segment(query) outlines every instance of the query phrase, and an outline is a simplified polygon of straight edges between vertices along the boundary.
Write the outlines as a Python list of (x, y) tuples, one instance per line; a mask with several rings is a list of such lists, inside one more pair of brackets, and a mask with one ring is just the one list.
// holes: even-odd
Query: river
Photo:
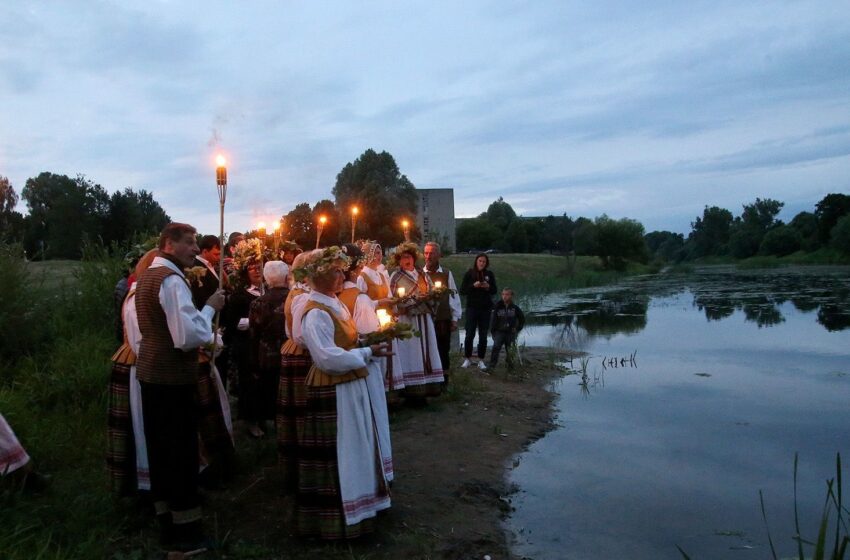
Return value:
[[(587, 352), (586, 358), (562, 364), (572, 373), (557, 381), (557, 427), (517, 458), (510, 478), (518, 488), (507, 527), (516, 539), (515, 553), (532, 559), (681, 559), (677, 545), (694, 558), (771, 558), (758, 492), (763, 492), (767, 522), (779, 557), (795, 554), (793, 463), (798, 453), (797, 500), (802, 536), (814, 541), (826, 494), (826, 480), (836, 476), (836, 452), (850, 464), (850, 270), (836, 267), (789, 268), (755, 271), (710, 267), (684, 276), (666, 275), (635, 278), (616, 286), (524, 300), (530, 320), (520, 344), (560, 346)], [(845, 495), (850, 491), (844, 466)]]

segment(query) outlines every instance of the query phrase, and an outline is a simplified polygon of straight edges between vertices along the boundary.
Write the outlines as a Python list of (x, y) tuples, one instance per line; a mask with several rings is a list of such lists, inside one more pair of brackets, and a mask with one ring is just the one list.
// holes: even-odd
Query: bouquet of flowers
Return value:
[(190, 285), (194, 285), (201, 288), (204, 284), (202, 279), (207, 276), (208, 269), (203, 266), (197, 266), (193, 267), (184, 269), (184, 274), (187, 281)]
[(415, 329), (410, 324), (402, 322), (389, 322), (378, 330), (374, 332), (367, 334), (361, 339), (364, 346), (370, 346), (374, 344), (379, 344), (391, 341), (395, 339), (404, 340), (414, 337), (421, 337), (421, 333)]

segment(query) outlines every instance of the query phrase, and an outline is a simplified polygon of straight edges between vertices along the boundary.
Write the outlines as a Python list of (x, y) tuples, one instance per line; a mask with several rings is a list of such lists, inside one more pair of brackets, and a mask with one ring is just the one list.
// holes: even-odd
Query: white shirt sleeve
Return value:
[(181, 276), (175, 274), (167, 277), (162, 281), (159, 293), (159, 301), (165, 313), (168, 326), (175, 348), (185, 351), (196, 349), (205, 344), (212, 342), (213, 338), (212, 327), (212, 319), (216, 311), (211, 306), (204, 306), (203, 310), (198, 311), (192, 300), (191, 291)]
[(372, 300), (367, 294), (361, 294), (356, 297), (353, 317), (359, 334), (366, 334), (374, 332), (380, 328), (380, 324), (375, 309), (378, 301)]
[(358, 276), (356, 283), (358, 289), (359, 291), (364, 293), (368, 291), (368, 287), (366, 281), (363, 277), (364, 276)]
[(459, 294), (453, 275), (451, 271), (448, 271), (448, 279), (449, 289), (454, 290), (455, 293), (449, 297), (450, 308), (451, 308), (452, 321), (459, 321), (462, 315), (462, 311), (461, 300)]
[(324, 311), (320, 309), (314, 309), (302, 318), (302, 335), (306, 346), (315, 365), (323, 371), (329, 374), (341, 374), (346, 373), (354, 369), (366, 367), (372, 355), (370, 348), (357, 348), (347, 351), (337, 346), (334, 340), (334, 326), (331, 317)]
[(295, 343), (302, 347), (305, 345), (302, 335), (302, 320), (304, 309), (309, 299), (310, 293), (303, 293), (294, 298), (290, 307), (290, 311), (292, 316), (292, 328), (291, 339), (295, 341)]
[(138, 324), (138, 320), (135, 305), (135, 294), (128, 298), (123, 307), (123, 315), (124, 327), (128, 343), (132, 351), (138, 356), (140, 344), (142, 336)]

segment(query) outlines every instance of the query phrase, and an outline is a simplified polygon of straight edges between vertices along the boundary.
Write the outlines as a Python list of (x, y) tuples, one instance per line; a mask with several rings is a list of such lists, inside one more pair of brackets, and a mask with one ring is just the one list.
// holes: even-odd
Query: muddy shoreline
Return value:
[(510, 496), (514, 490), (506, 481), (512, 458), (553, 427), (553, 392), (549, 390), (550, 382), (565, 372), (553, 365), (559, 355), (547, 348), (529, 348), (524, 351), (524, 365), (509, 373), (502, 365), (488, 375), (473, 369), (456, 371), (451, 379), (452, 391), (420, 409), (402, 408), (391, 413), (395, 477), (392, 508), (378, 518), (376, 534), (352, 543), (326, 543), (293, 538), (289, 531), (290, 498), (283, 496), (270, 441), (251, 441), (239, 436), (241, 473), (225, 490), (207, 493), (207, 524), (224, 547), (212, 556), (223, 558), (312, 558), (319, 554), (326, 558), (354, 558), (387, 559), (410, 558), (482, 559), (487, 554), (493, 559), (513, 558), (503, 520), (510, 511)]

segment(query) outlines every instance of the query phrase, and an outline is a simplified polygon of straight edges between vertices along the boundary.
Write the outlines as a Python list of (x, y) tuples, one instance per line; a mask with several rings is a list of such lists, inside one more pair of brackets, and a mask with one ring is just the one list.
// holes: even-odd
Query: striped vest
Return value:
[(185, 352), (175, 347), (167, 323), (166, 315), (159, 301), (159, 293), (163, 280), (170, 275), (178, 273), (166, 266), (147, 269), (138, 280), (135, 299), (138, 320), (142, 338), (136, 364), (138, 381), (155, 384), (170, 385), (193, 385), (197, 384), (198, 366), (198, 349)]

